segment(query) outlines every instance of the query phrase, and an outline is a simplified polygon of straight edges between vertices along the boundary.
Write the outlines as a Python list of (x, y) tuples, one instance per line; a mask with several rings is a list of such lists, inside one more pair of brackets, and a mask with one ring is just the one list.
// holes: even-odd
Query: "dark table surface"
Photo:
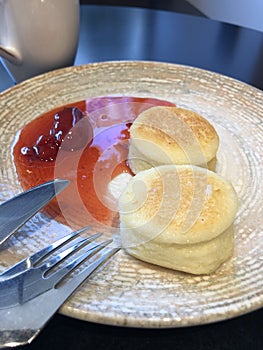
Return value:
[[(202, 68), (230, 76), (263, 90), (263, 33), (222, 23), (198, 16), (187, 15), (173, 12), (126, 7), (94, 6), (81, 6), (81, 23), (79, 47), (76, 59), (76, 65), (92, 62), (115, 60), (150, 60), (177, 63)], [(263, 349), (263, 336), (262, 332), (263, 318), (263, 309), (233, 319), (211, 324), (187, 328), (165, 329), (136, 329), (116, 327), (90, 323), (63, 316), (59, 314), (55, 315), (42, 332), (31, 345), (27, 345), (22, 349), (105, 349), (151, 349), (155, 347), (161, 349), (200, 349), (204, 350), (213, 349)], [(12, 86), (12, 81), (0, 64), (0, 91)]]

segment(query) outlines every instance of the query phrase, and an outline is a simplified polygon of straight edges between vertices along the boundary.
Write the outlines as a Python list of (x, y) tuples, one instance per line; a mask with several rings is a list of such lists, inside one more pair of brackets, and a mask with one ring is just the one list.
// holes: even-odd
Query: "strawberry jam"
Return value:
[(36, 160), (47, 162), (54, 161), (63, 141), (65, 146), (65, 139), (71, 139), (71, 150), (73, 151), (77, 149), (82, 147), (82, 141), (86, 142), (86, 139), (91, 139), (92, 127), (88, 123), (88, 119), (86, 124), (86, 128), (79, 128), (78, 122), (84, 118), (84, 113), (79, 109), (75, 107), (66, 107), (56, 113), (55, 113), (52, 126), (48, 133), (39, 135), (33, 145), (27, 146), (21, 148), (21, 152), (24, 156), (28, 157), (28, 160), (32, 162)]
[(14, 162), (18, 176), (23, 188), (27, 189), (44, 182), (56, 178), (62, 178), (70, 180), (70, 185), (61, 193), (45, 208), (45, 212), (60, 221), (69, 224), (75, 228), (91, 224), (105, 225), (109, 227), (118, 227), (117, 201), (109, 194), (108, 187), (111, 180), (119, 174), (131, 172), (127, 164), (127, 159), (129, 143), (129, 128), (136, 117), (143, 111), (154, 106), (164, 105), (169, 106), (174, 106), (174, 104), (166, 101), (150, 98), (124, 97), (103, 97), (95, 98), (60, 107), (48, 112), (32, 121), (21, 130), (17, 141), (13, 148)]

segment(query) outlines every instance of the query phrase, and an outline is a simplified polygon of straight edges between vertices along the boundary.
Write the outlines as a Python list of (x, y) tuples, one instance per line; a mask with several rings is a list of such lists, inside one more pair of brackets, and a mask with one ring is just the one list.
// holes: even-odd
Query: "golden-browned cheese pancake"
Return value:
[(236, 193), (230, 182), (213, 172), (201, 167), (189, 165), (164, 165), (140, 172), (131, 179), (119, 198), (119, 211), (122, 243), (127, 252), (141, 260), (169, 268), (195, 274), (208, 274), (214, 271), (232, 255), (234, 240), (233, 222), (238, 208), (238, 201)]
[(128, 161), (130, 167), (134, 174), (152, 167), (167, 164), (192, 164), (204, 167), (208, 167), (210, 170), (214, 170), (215, 166), (216, 153), (219, 145), (219, 137), (214, 127), (204, 118), (196, 112), (181, 108), (158, 106), (149, 109), (141, 113), (135, 120), (130, 129), (130, 143)]

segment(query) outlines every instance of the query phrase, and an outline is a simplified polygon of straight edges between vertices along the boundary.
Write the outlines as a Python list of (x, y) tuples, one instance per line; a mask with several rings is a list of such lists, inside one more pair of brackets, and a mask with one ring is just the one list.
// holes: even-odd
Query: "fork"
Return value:
[[(31, 342), (40, 332), (48, 321), (68, 298), (90, 275), (107, 261), (111, 257), (118, 252), (120, 248), (111, 248), (107, 247), (113, 240), (108, 240), (99, 244), (92, 242), (102, 234), (96, 234), (85, 239), (81, 239), (76, 242), (73, 241), (87, 228), (72, 233), (25, 259), (1, 274), (0, 287), (0, 348), (11, 346), (23, 345)], [(79, 252), (78, 256), (68, 262), (64, 262), (75, 254)], [(61, 249), (61, 252), (54, 256), (54, 251)], [(86, 267), (84, 264), (89, 259), (89, 263)], [(70, 245), (62, 249), (68, 242)], [(83, 248), (84, 252), (80, 252)], [(28, 262), (30, 266), (26, 266)]]
[[(72, 232), (69, 234), (54, 242), (46, 247), (27, 257), (11, 267), (0, 273), (0, 281), (11, 276), (15, 275), (20, 272), (25, 272), (25, 270), (32, 268), (36, 266), (46, 257), (51, 253), (53, 253), (66, 244), (70, 242), (79, 237), (80, 234), (90, 229), (92, 226), (88, 226), (76, 231)], [(88, 238), (90, 241), (103, 235), (99, 233)]]
[[(14, 306), (18, 304), (22, 304), (40, 294), (54, 287), (54, 283), (57, 281), (59, 273), (62, 278), (63, 274), (68, 272), (68, 268), (67, 266), (57, 272), (52, 274), (52, 277), (46, 278), (49, 272), (57, 265), (81, 248), (88, 244), (87, 248), (86, 257), (88, 257), (102, 248), (112, 241), (107, 241), (100, 245), (90, 243), (101, 235), (99, 233), (85, 239), (81, 239), (58, 254), (54, 257), (50, 256), (54, 252), (68, 243), (76, 239), (80, 233), (90, 228), (88, 227), (72, 233), (57, 241), (45, 248), (23, 260), (0, 275), (0, 309)], [(49, 254), (50, 258), (47, 261), (40, 264)]]

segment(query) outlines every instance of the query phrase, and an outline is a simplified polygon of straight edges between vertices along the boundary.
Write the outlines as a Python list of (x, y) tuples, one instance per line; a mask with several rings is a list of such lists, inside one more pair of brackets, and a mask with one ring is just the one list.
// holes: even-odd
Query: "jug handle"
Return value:
[(0, 57), (1, 57), (6, 60), (16, 65), (20, 65), (22, 63), (22, 59), (21, 56), (17, 50), (13, 48), (7, 47), (2, 46), (4, 45), (0, 45)]

